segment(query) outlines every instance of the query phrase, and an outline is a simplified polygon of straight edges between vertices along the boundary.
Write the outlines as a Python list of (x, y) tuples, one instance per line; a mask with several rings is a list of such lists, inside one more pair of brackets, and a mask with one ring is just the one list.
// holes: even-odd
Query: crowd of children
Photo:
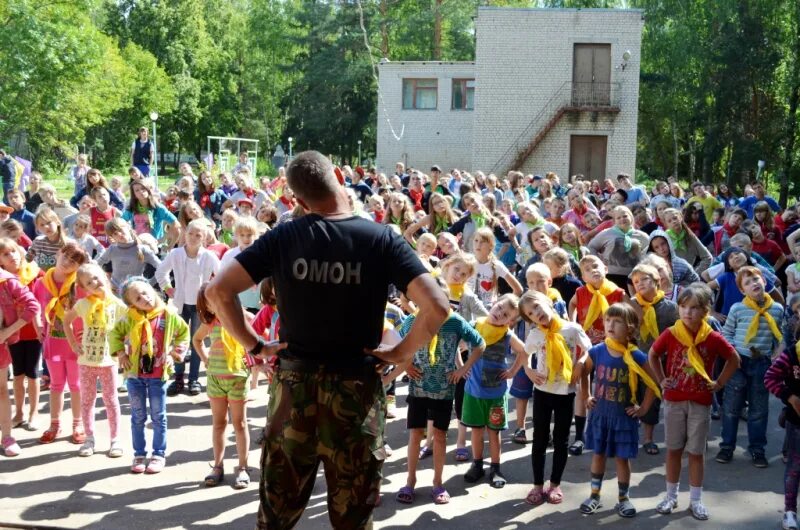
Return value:
[[(455, 461), (472, 461), (463, 480), (504, 488), (500, 436), (514, 422), (512, 441), (526, 444), (528, 401), (532, 399), (532, 487), (525, 500), (533, 506), (565, 502), (561, 481), (570, 457), (591, 451), (589, 497), (569, 503), (586, 515), (600, 510), (607, 459), (614, 459), (618, 491), (614, 509), (621, 518), (637, 515), (631, 493), (631, 468), (640, 451), (655, 456), (666, 448), (666, 494), (655, 510), (666, 515), (676, 510), (683, 453), (688, 453), (689, 509), (697, 520), (711, 517), (702, 497), (705, 457), (713, 419), (721, 419), (721, 442), (715, 460), (725, 465), (733, 459), (740, 415), (747, 415), (748, 452), (756, 468), (769, 466), (765, 451), (770, 391), (784, 402), (786, 479), (784, 529), (795, 529), (800, 467), (800, 352), (796, 351), (800, 277), (797, 211), (771, 212), (762, 184), (754, 184), (742, 210), (726, 196), (725, 207), (701, 184), (692, 185), (693, 197), (687, 202), (677, 182), (658, 182), (652, 200), (625, 175), (602, 184), (574, 176), (567, 185), (553, 173), (543, 177), (511, 172), (504, 178), (454, 171), (448, 179), (435, 165), (429, 176), (399, 164), (393, 177), (344, 165), (338, 172), (349, 188), (354, 214), (381, 223), (411, 244), (451, 301), (451, 313), (434, 338), (406, 364), (392, 367), (382, 376), (390, 398), (389, 418), (396, 414), (394, 397), (401, 375), (408, 384), (406, 423), (408, 431), (407, 480), (395, 495), (399, 503), (414, 504), (419, 460), (433, 456), (433, 503), (450, 502), (443, 480), (448, 432), (454, 408), (458, 422)], [(0, 212), (0, 377), (13, 375), (13, 396), (0, 384), (0, 427), (5, 457), (21, 454), (12, 432), (17, 428), (43, 429), (39, 442), (53, 443), (69, 432), (80, 456), (89, 457), (99, 450), (95, 417), (98, 384), (109, 427), (107, 456), (117, 458), (127, 453), (120, 441), (120, 392), (131, 403), (132, 473), (159, 473), (167, 463), (168, 398), (183, 392), (201, 394), (200, 371), (204, 364), (212, 421), (213, 467), (203, 483), (212, 487), (224, 482), (225, 429), (233, 424), (238, 460), (233, 477), (236, 489), (249, 485), (246, 399), (257, 386), (259, 367), (230, 336), (204, 301), (204, 284), (265, 231), (305, 214), (282, 177), (263, 181), (258, 189), (245, 156), (234, 174), (194, 173), (183, 164), (179, 181), (163, 194), (133, 166), (127, 193), (118, 178), (113, 189), (97, 169), (88, 169), (68, 202), (33, 174), (30, 189), (10, 191), (7, 210)], [(239, 296), (255, 330), (272, 339), (279, 336), (280, 319), (270, 281), (266, 280)], [(410, 330), (416, 309), (400, 292), (388, 293), (384, 340), (398, 340)], [(39, 425), (39, 391), (49, 390), (49, 426)], [(62, 428), (64, 392), (70, 392), (72, 430)], [(553, 447), (549, 480), (544, 483), (547, 446)], [(145, 435), (148, 416), (153, 428), (149, 451)], [(664, 425), (664, 443), (658, 443), (655, 426)], [(509, 395), (514, 398), (515, 418), (509, 422)]]

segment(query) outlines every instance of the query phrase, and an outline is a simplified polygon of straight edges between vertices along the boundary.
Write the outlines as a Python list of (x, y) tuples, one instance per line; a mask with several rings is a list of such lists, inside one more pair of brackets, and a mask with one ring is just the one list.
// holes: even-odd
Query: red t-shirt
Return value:
[[(671, 378), (674, 383), (672, 388), (665, 389), (663, 398), (670, 401), (692, 401), (709, 407), (712, 403), (712, 394), (708, 387), (707, 381), (695, 372), (689, 363), (686, 347), (677, 340), (668, 328), (658, 338), (653, 344), (651, 348), (659, 357), (666, 355), (666, 377)], [(707, 375), (712, 376), (714, 364), (718, 356), (727, 361), (736, 351), (718, 332), (712, 332), (702, 344), (698, 345), (698, 350), (703, 360)]]
[(223, 243), (219, 242), (218, 243), (207, 245), (207, 249), (213, 252), (217, 255), (217, 257), (221, 260), (223, 256), (229, 249), (229, 247)]
[[(576, 307), (577, 311), (577, 322), (582, 325), (586, 318), (591, 301), (593, 296), (586, 286), (581, 286), (576, 291), (577, 303)], [(602, 316), (596, 319), (590, 329), (586, 331), (593, 345), (600, 343), (605, 339), (604, 325)], [(609, 306), (615, 303), (622, 302), (624, 297), (624, 291), (618, 287), (616, 290), (606, 297)]]
[(105, 230), (105, 223), (114, 218), (117, 211), (113, 206), (109, 206), (105, 212), (101, 212), (95, 207), (91, 208), (89, 212), (91, 221), (90, 225), (91, 235), (95, 237), (106, 249), (109, 245), (109, 240)]
[(779, 244), (772, 240), (768, 239), (765, 239), (759, 243), (752, 241), (752, 250), (762, 256), (770, 265), (774, 265), (783, 254), (783, 252)]

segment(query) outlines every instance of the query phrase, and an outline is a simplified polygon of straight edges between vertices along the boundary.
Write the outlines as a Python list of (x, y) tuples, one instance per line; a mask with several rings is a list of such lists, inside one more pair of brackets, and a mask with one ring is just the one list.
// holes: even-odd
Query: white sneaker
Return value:
[(798, 526), (797, 517), (796, 513), (791, 511), (786, 511), (783, 517), (782, 524), (782, 530), (798, 530)]
[(94, 449), (95, 443), (93, 437), (87, 437), (85, 441), (79, 449), (78, 455), (84, 457), (92, 456), (94, 453)]

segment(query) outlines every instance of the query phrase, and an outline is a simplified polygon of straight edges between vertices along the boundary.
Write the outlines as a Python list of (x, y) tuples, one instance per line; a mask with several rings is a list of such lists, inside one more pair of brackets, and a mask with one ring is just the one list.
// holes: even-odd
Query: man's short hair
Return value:
[(334, 172), (333, 166), (329, 159), (317, 151), (305, 151), (300, 153), (292, 160), (287, 169), (287, 181), (289, 186), (299, 198), (304, 200), (317, 201), (329, 198), (336, 190), (339, 184)]

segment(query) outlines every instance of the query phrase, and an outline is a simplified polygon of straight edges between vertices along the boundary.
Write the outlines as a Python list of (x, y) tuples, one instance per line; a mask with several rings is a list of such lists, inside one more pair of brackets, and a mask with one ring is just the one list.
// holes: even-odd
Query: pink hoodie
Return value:
[[(19, 282), (16, 276), (0, 268), (0, 310), (2, 314), (2, 327), (7, 327), (20, 319), (29, 322), (39, 317), (40, 305), (30, 290)], [(8, 345), (18, 342), (19, 338), (19, 332), (9, 337), (5, 344), (0, 344), (0, 348), (7, 349)]]

